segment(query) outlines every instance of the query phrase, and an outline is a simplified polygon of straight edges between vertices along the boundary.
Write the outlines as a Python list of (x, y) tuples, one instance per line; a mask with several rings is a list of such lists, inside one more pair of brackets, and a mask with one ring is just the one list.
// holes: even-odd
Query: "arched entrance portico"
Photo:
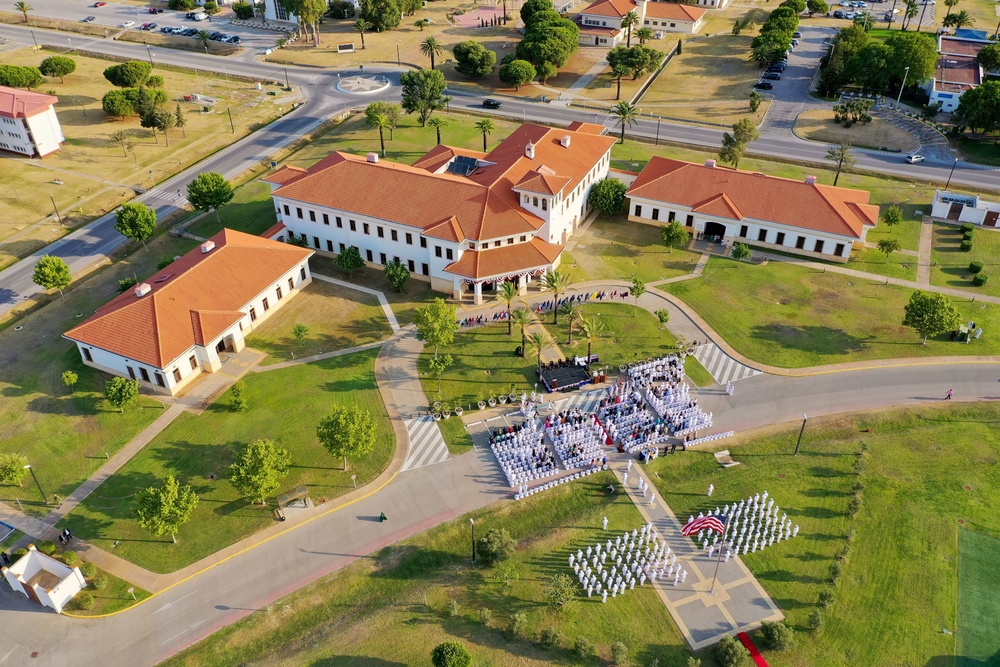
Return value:
[(706, 222), (705, 224), (704, 235), (707, 240), (713, 240), (713, 237), (718, 237), (720, 240), (727, 235), (727, 230), (726, 225), (715, 222)]

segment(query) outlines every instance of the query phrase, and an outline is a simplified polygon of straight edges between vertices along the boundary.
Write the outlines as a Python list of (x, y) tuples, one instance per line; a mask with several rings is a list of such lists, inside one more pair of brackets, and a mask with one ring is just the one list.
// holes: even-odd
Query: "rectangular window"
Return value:
[(435, 246), (435, 256), (439, 258), (442, 257), (442, 248), (439, 246)]
[(546, 200), (544, 197), (541, 201), (541, 207), (543, 211), (548, 210), (547, 198)]
[(824, 241), (822, 240), (816, 240), (816, 241), (814, 245), (814, 252), (818, 253), (822, 253), (824, 248)]
[(758, 238), (757, 240), (761, 242), (766, 242), (767, 238), (767, 230), (765, 229), (760, 229), (758, 232)]
[(265, 297), (262, 301), (262, 306), (264, 311), (267, 312), (269, 309), (269, 302), (268, 298)]
[(373, 254), (372, 250), (368, 249), (370, 250), (366, 250), (366, 258), (368, 262), (373, 262)]
[[(288, 277), (288, 287), (291, 292), (294, 288), (294, 279), (290, 277), (289, 279)], [(332, 247), (330, 249), (332, 252)]]
[(412, 245), (413, 243), (412, 238), (412, 234), (410, 233), (406, 233), (405, 236), (405, 241), (407, 245)]
[(674, 222), (676, 217), (676, 215), (674, 211), (669, 211), (668, 214), (668, 222)]
[[(453, 250), (451, 249), (446, 249), (446, 259), (449, 260), (453, 260)], [(499, 245), (499, 242), (497, 242), (497, 245)]]
[(377, 230), (377, 237), (380, 238), (384, 238), (384, 228), (378, 225)]
[(796, 242), (796, 246), (795, 244), (796, 249), (804, 249), (806, 240), (806, 238), (802, 236), (798, 236)]
[(778, 245), (784, 245), (785, 235), (786, 234), (782, 232), (778, 232), (776, 236), (775, 244)]
[(158, 372), (154, 372), (154, 376), (156, 381), (156, 384), (161, 387), (165, 387), (165, 383), (163, 378), (161, 374)]
[(141, 367), (139, 369), (140, 375), (143, 381), (148, 382), (150, 381), (149, 375), (146, 369)]
[(133, 368), (131, 366), (127, 366), (127, 371), (130, 378), (130, 379), (135, 380), (136, 378), (135, 372)]
[(181, 379), (181, 374), (179, 370), (175, 368), (173, 371), (173, 377), (175, 382), (180, 382), (182, 378)]
[(527, 241), (527, 237), (526, 235), (522, 235), (521, 237), (520, 235), (520, 242), (522, 242), (522, 243)]
[(303, 219), (303, 211), (301, 207), (296, 207), (296, 214), (299, 219)]
[(326, 212), (322, 214), (323, 224), (328, 226), (330, 225), (329, 216)]
[(514, 242), (514, 238), (512, 237), (507, 239), (507, 243), (508, 245), (512, 245)]
[(641, 205), (637, 204), (634, 209), (634, 215), (638, 217), (641, 216)]
[(315, 211), (310, 210), (308, 213), (309, 213), (309, 217), (311, 222), (316, 222), (316, 215)]
[(343, 224), (342, 219), (340, 216), (336, 216), (335, 219), (336, 227), (339, 228), (343, 228)]
[(369, 223), (363, 223), (363, 233), (366, 235), (370, 235), (370, 228)]
[(422, 237), (420, 239), (420, 247), (423, 248), (427, 248), (427, 242), (426, 238)]
[(330, 239), (326, 241), (327, 251), (332, 252), (334, 252), (334, 248), (333, 243)]
[(306, 278), (306, 271), (304, 267), (300, 267), (300, 280), (305, 280)]
[(314, 246), (316, 249), (320, 249), (321, 246), (319, 237), (318, 236), (314, 236), (313, 238), (313, 242)]
[(841, 243), (835, 246), (835, 253), (833, 253), (837, 256), (843, 256), (845, 247), (845, 245)]
[(283, 295), (280, 285), (276, 288), (276, 296), (279, 301), (282, 299)]
[(748, 234), (748, 226), (746, 225), (741, 225), (740, 232), (739, 236), (742, 237), (746, 238)]
[(657, 221), (659, 220), (659, 209), (657, 208), (653, 208), (652, 211), (652, 220)]
[(429, 265), (426, 263), (422, 263), (421, 268), (422, 266), (422, 274), (425, 276), (429, 276)]
[(284, 215), (290, 215), (290, 209), (288, 205), (286, 203), (284, 206), (283, 204), (283, 209)]
[(88, 348), (81, 348), (82, 354), (85, 360), (89, 362), (93, 362), (92, 356)]
[[(499, 247), (501, 246), (501, 242), (499, 241), (495, 241), (494, 243), (494, 247)], [(451, 259), (450, 252), (449, 250), (449, 259)]]
[(346, 248), (345, 244), (341, 243), (339, 245), (339, 252), (341, 253), (345, 251), (346, 249)]
[(350, 231), (356, 231), (356, 222), (353, 220), (349, 220), (349, 225)]
[(390, 230), (390, 234), (392, 242), (393, 241), (398, 241), (398, 235), (397, 230)]
[(380, 264), (383, 265), (387, 264), (387, 258), (385, 253), (380, 253)]
[(252, 323), (254, 321), (258, 318), (257, 317), (256, 311), (254, 307), (251, 307), (249, 311), (249, 315)]
[(193, 355), (189, 358), (189, 363), (190, 365), (192, 370), (196, 370), (198, 366), (196, 357), (197, 356)]
[(685, 223), (687, 227), (692, 227), (694, 222), (694, 219), (693, 215), (687, 215), (686, 218), (686, 223)]
[(395, 263), (399, 263), (401, 262), (400, 257), (396, 256), (393, 257), (393, 262)]
[(413, 260), (408, 260), (407, 263), (408, 269), (411, 273), (415, 271), (415, 264)]

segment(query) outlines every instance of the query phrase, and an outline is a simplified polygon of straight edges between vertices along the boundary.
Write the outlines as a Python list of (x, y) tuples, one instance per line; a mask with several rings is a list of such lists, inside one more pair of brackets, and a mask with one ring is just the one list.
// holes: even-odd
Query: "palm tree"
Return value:
[(420, 50), (422, 54), (430, 58), (431, 64), (431, 69), (435, 69), (435, 56), (443, 54), (443, 49), (439, 41), (433, 36), (429, 36), (422, 41), (420, 45)]
[(207, 46), (211, 40), (209, 31), (205, 30), (199, 30), (195, 36), (197, 46), (199, 46), (207, 49)]
[(427, 121), (428, 125), (435, 128), (436, 131), (437, 143), (439, 146), (441, 143), (441, 127), (447, 126), (447, 122), (443, 118), (433, 117)]
[(924, 16), (926, 10), (928, 5), (925, 2), (922, 7), (918, 21), (918, 32), (921, 32), (922, 24)]
[(616, 63), (612, 68), (611, 73), (617, 84), (616, 100), (620, 100), (621, 79), (630, 72), (627, 66), (621, 63)]
[(532, 313), (528, 308), (521, 307), (511, 312), (509, 319), (509, 321), (518, 326), (519, 326), (521, 333), (521, 345), (523, 351), (526, 345), (526, 327), (532, 323), (533, 319)]
[(487, 153), (487, 136), (496, 128), (490, 119), (483, 119), (475, 123), (475, 127), (482, 133), (483, 141), (483, 151)]
[(621, 28), (627, 30), (627, 47), (630, 47), (630, 40), (632, 35), (632, 31), (634, 27), (639, 25), (640, 19), (636, 11), (632, 10), (627, 13), (622, 19), (621, 24)]
[(362, 49), (365, 49), (365, 40), (364, 35), (365, 31), (369, 30), (373, 27), (371, 23), (363, 19), (359, 19), (353, 23), (353, 29), (359, 32), (362, 43)]
[(545, 335), (539, 331), (534, 331), (526, 337), (526, 348), (536, 355), (536, 367), (540, 369), (541, 363), (541, 354), (548, 345), (548, 342)]
[(943, 25), (946, 27), (962, 28), (974, 25), (975, 19), (965, 10), (955, 13), (949, 13), (945, 18)]
[(568, 343), (572, 343), (575, 325), (582, 320), (583, 313), (581, 304), (575, 300), (565, 302), (560, 309), (561, 313), (567, 318), (569, 326)]
[(951, 13), (953, 7), (957, 5), (960, 1), (961, 0), (944, 0), (944, 3), (948, 10), (948, 13)]
[[(545, 291), (553, 292), (555, 297), (555, 303), (558, 304), (560, 294), (564, 292), (571, 284), (571, 279), (569, 275), (565, 273), (561, 273), (553, 270), (546, 273), (542, 282), (542, 290)], [(554, 316), (554, 324), (558, 324), (558, 307), (553, 308)]]
[(635, 31), (635, 35), (639, 40), (641, 46), (648, 40), (654, 38), (654, 33), (650, 28), (642, 27)]
[(391, 122), (388, 117), (383, 113), (369, 115), (367, 118), (367, 123), (370, 128), (377, 128), (379, 132), (380, 141), (382, 156), (384, 158), (386, 157), (386, 153), (384, 135), (384, 130), (391, 126)]
[(918, 13), (918, 5), (916, 0), (905, 0), (905, 4), (906, 8), (904, 14), (904, 21), (902, 27), (903, 31), (907, 30), (912, 20)]
[(587, 358), (589, 363), (592, 353), (592, 346), (596, 341), (608, 334), (608, 328), (604, 321), (596, 318), (581, 320), (581, 329), (585, 338), (588, 343), (588, 347)]
[(28, 19), (28, 13), (34, 9), (29, 3), (22, 0), (14, 4), (15, 9), (23, 14), (24, 22), (27, 23)]
[(431, 22), (427, 19), (422, 19), (415, 21), (414, 26), (419, 27), (422, 32), (426, 26)]
[[(513, 302), (520, 296), (518, 287), (512, 282), (508, 281), (504, 281), (496, 290), (496, 301), (504, 303), (509, 314)], [(508, 315), (508, 335), (512, 335), (512, 321)]]
[(630, 104), (626, 101), (620, 101), (610, 111), (611, 116), (616, 119), (616, 123), (621, 127), (621, 136), (620, 143), (624, 144), (626, 127), (637, 124), (637, 115), (636, 107)]

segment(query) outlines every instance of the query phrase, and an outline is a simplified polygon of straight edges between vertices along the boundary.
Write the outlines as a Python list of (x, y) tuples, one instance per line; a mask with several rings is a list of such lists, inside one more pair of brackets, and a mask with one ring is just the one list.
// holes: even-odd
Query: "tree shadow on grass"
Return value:
[[(828, 579), (801, 574), (796, 574), (786, 570), (770, 570), (756, 573), (757, 578), (764, 581), (785, 582), (791, 582), (809, 584), (816, 584), (825, 583)], [(801, 606), (813, 606), (811, 605), (798, 605)], [(781, 608), (786, 608), (783, 604)]]
[(801, 495), (812, 498), (829, 497), (846, 497), (852, 494), (846, 490), (840, 490), (821, 488), (816, 488), (814, 489), (805, 489), (800, 492)]
[(843, 354), (863, 351), (870, 342), (874, 340), (874, 335), (864, 338), (849, 334), (842, 330), (820, 326), (796, 326), (772, 324), (752, 327), (750, 333), (752, 338), (771, 342), (786, 348), (826, 355)]
[(369, 656), (344, 656), (331, 656), (326, 658), (322, 658), (309, 663), (310, 667), (406, 667), (405, 663), (398, 662)]

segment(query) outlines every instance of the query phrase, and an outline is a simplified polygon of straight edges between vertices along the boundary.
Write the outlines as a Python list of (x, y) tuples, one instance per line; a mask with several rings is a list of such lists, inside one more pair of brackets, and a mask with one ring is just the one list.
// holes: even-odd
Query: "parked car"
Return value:
[(101, 1), (94, 3), (93, 7), (98, 8), (103, 7), (108, 3)]
[(776, 81), (781, 79), (781, 74), (778, 72), (765, 72), (761, 78), (768, 80)]
[(780, 73), (784, 71), (787, 67), (782, 63), (778, 63), (772, 65), (767, 68), (766, 72), (776, 72)]
[(154, 22), (150, 23), (149, 23), (145, 30), (154, 30), (156, 29), (158, 24)]
[(198, 34), (198, 30), (194, 28), (187, 28), (182, 30), (179, 34), (183, 36), (192, 37)]
[(926, 159), (924, 156), (917, 154), (911, 154), (906, 156), (906, 162), (910, 164), (914, 164), (922, 162)]
[(855, 12), (849, 12), (851, 11), (844, 13), (844, 18), (848, 20), (852, 20), (855, 18), (856, 14)]
[(765, 81), (758, 81), (754, 86), (755, 89), (762, 90), (773, 90), (773, 84), (769, 82)]
[(241, 38), (235, 35), (231, 35), (226, 37), (223, 41), (227, 43), (237, 44), (241, 44)]
[(483, 108), (497, 109), (501, 108), (502, 102), (491, 98), (483, 99)]
[(135, 21), (126, 21), (119, 26), (122, 28), (129, 28), (135, 25)]
[(154, 15), (163, 13), (163, 10), (158, 8), (151, 7), (148, 9), (148, 13)]
[(801, 38), (802, 35), (800, 31), (795, 31), (793, 34), (793, 38)]
[(96, 16), (88, 16), (81, 21), (89, 23), (96, 20)]
[(837, 10), (833, 12), (833, 17), (836, 18), (840, 19), (844, 18), (844, 12), (840, 11), (841, 10)]

